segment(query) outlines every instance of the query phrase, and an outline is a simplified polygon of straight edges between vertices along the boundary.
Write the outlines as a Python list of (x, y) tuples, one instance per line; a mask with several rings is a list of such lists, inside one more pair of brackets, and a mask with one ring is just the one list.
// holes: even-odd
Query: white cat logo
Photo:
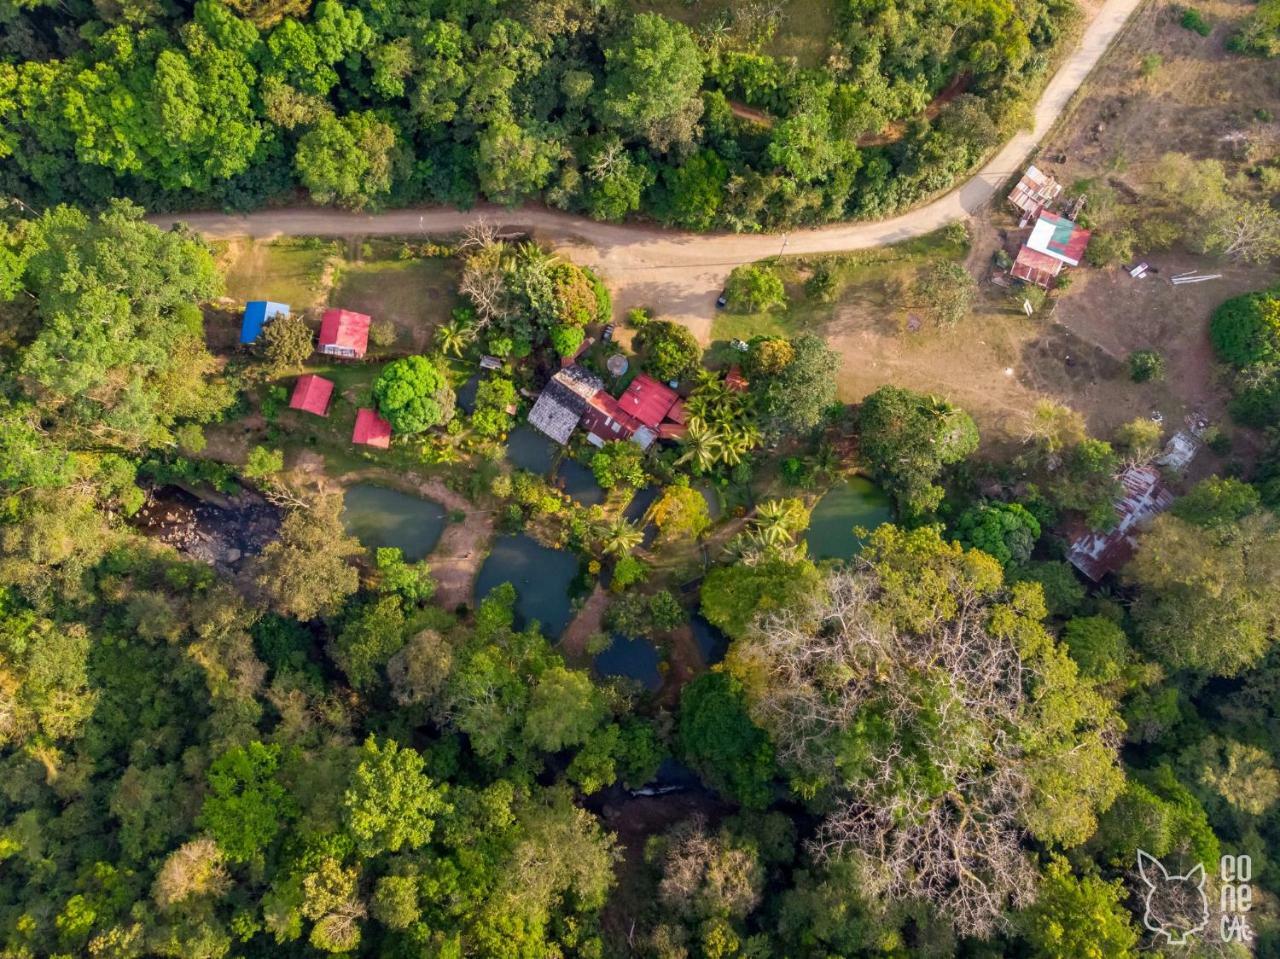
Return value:
[(1142, 850), (1137, 850), (1139, 873), (1148, 888), (1145, 897), (1144, 925), (1149, 931), (1165, 936), (1170, 945), (1186, 945), (1190, 936), (1203, 930), (1209, 922), (1208, 902), (1204, 888), (1206, 877), (1203, 866), (1198, 864), (1184, 875), (1170, 875), (1162, 863)]

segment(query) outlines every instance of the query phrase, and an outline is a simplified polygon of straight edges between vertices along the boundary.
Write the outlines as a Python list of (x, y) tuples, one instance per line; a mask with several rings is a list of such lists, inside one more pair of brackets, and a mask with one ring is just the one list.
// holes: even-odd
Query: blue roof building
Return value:
[(244, 313), (240, 337), (240, 341), (242, 345), (255, 343), (267, 322), (276, 317), (289, 315), (290, 309), (288, 305), (267, 301), (252, 301), (247, 303)]

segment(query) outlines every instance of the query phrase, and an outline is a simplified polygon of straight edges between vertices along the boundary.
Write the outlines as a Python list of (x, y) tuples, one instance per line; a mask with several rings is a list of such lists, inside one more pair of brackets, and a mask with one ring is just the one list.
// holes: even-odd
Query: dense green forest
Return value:
[[(727, 656), (668, 702), (574, 664), (516, 611), (517, 592), (501, 585), (477, 603), (440, 608), (430, 568), (383, 549), (372, 563), (341, 525), (337, 497), (286, 485), (280, 451), (258, 446), (239, 467), (208, 458), (205, 434), (269, 407), (271, 377), (307, 358), (286, 325), (257, 352), (218, 355), (205, 339), (223, 314), (203, 307), (223, 286), (210, 249), (196, 237), (146, 226), (136, 206), (118, 201), (96, 216), (65, 207), (7, 225), (2, 252), (0, 474), (0, 956), (29, 957), (605, 957), (1034, 957), (1038, 959), (1274, 955), (1275, 848), (1280, 847), (1280, 651), (1280, 528), (1274, 450), (1253, 483), (1213, 476), (1193, 486), (1145, 535), (1135, 558), (1109, 586), (1085, 590), (1050, 532), (1071, 516), (1106, 526), (1119, 468), (1154, 454), (1150, 425), (1132, 424), (1111, 442), (1088, 436), (1077, 413), (1047, 404), (1016, 462), (980, 461), (974, 421), (941, 399), (885, 386), (854, 409), (835, 402), (832, 353), (814, 336), (753, 340), (742, 367), (760, 387), (745, 395), (706, 371), (681, 327), (637, 314), (639, 365), (692, 380), (690, 432), (676, 446), (645, 455), (625, 442), (590, 451), (590, 468), (604, 488), (660, 484), (651, 557), (692, 544), (711, 524), (694, 479), (740, 486), (775, 466), (795, 497), (759, 503), (689, 596), (678, 598), (637, 554), (640, 530), (575, 506), (536, 476), (500, 464), (514, 385), (598, 319), (600, 289), (577, 267), (498, 240), (466, 246), (463, 281), (475, 294), (427, 355), (387, 363), (371, 392), (409, 436), (388, 454), (441, 473), (510, 529), (530, 529), (578, 555), (587, 581), (610, 572), (608, 627), (632, 635), (674, 629), (696, 608), (730, 640)], [(232, 577), (139, 533), (136, 520), (151, 490), (174, 481), (194, 489), (255, 484), (284, 510), (275, 539)], [(1176, 869), (1203, 863), (1217, 931), (1220, 853), (1253, 857), (1252, 947), (1207, 934), (1180, 948), (1143, 933), (1138, 848)], [(898, 525), (881, 525), (854, 562), (814, 562), (797, 536), (808, 523), (805, 489), (855, 461), (895, 497)], [(700, 776), (695, 808), (654, 828), (629, 859), (608, 817), (671, 756)], [(1223, 307), (1212, 333), (1225, 359), (1265, 362), (1278, 345), (1273, 296), (1262, 294)], [(517, 356), (462, 415), (443, 375), (481, 348)]]
[(63, 201), (98, 206), (112, 196), (129, 196), (149, 209), (248, 208), (305, 191), (313, 201), (354, 207), (436, 202), (466, 206), (483, 198), (509, 205), (533, 199), (609, 221), (640, 214), (691, 229), (755, 229), (884, 215), (947, 187), (1027, 118), (1029, 103), (1045, 80), (1057, 43), (1074, 28), (1077, 14), (1069, 0), (835, 0), (833, 35), (818, 39), (827, 56), (811, 67), (764, 51), (788, 16), (786, 4), (751, 3), (696, 11), (695, 28), (619, 0), (432, 0), (422, 1), (201, 0), (193, 5), (161, 0), (0, 4), (0, 190), (37, 209)]

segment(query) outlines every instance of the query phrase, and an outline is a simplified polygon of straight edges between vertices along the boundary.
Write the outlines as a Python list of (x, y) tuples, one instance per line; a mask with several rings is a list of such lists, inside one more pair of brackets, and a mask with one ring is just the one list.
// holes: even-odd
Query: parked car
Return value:
[(716, 307), (719, 309), (724, 309), (727, 305), (727, 291), (722, 291), (716, 301)]
[(615, 328), (615, 324), (609, 323), (604, 328), (601, 335), (601, 342), (608, 342), (612, 339)]

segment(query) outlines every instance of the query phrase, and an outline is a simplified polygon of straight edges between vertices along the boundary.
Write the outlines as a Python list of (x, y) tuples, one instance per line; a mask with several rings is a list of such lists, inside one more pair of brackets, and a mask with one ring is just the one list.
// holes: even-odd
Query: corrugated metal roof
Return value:
[(673, 389), (655, 380), (646, 374), (641, 373), (632, 381), (618, 401), (621, 409), (633, 416), (646, 426), (656, 429), (679, 397)]
[(276, 317), (290, 314), (290, 306), (270, 301), (249, 301), (246, 306), (243, 316), (240, 338), (240, 343), (246, 345), (255, 342), (268, 321)]
[(1054, 257), (1071, 266), (1078, 265), (1088, 245), (1090, 233), (1076, 225), (1073, 221), (1054, 213), (1041, 212), (1026, 244), (1031, 249)]
[(1124, 493), (1115, 503), (1117, 523), (1110, 531), (1079, 530), (1070, 542), (1067, 557), (1079, 570), (1095, 582), (1124, 566), (1136, 550), (1136, 535), (1145, 523), (1167, 509), (1175, 501), (1172, 493), (1164, 486), (1159, 472), (1154, 466), (1130, 467), (1119, 477)]
[(1032, 249), (1025, 245), (1019, 249), (1018, 255), (1010, 272), (1015, 277), (1047, 289), (1056, 275), (1061, 271), (1063, 264), (1061, 260)]

